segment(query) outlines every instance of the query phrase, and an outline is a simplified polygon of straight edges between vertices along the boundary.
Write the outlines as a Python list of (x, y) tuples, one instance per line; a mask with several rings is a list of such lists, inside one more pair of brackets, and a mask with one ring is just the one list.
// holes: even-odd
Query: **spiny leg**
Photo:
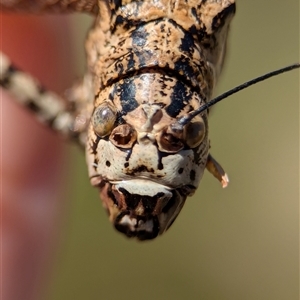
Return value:
[(78, 126), (78, 116), (74, 113), (75, 109), (73, 110), (69, 109), (67, 104), (63, 99), (63, 98), (52, 92), (45, 90), (39, 82), (28, 74), (21, 71), (14, 67), (7, 56), (0, 52), (0, 86), (1, 86), (15, 96), (16, 100), (22, 105), (34, 113), (37, 119), (42, 123), (66, 138), (74, 140), (83, 146), (84, 140), (82, 137), (83, 132), (85, 128)]

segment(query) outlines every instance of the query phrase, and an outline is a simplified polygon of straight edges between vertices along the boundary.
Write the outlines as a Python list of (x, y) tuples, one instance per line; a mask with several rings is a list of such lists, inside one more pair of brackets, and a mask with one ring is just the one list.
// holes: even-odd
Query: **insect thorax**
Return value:
[(202, 1), (162, 1), (125, 2), (106, 2), (100, 8), (100, 15), (89, 35), (87, 43), (90, 71), (93, 75), (95, 92), (95, 104), (90, 126), (86, 151), (89, 173), (92, 184), (100, 188), (100, 195), (113, 223), (117, 229), (129, 236), (135, 236), (140, 240), (153, 238), (167, 230), (179, 213), (187, 196), (192, 195), (198, 186), (206, 165), (209, 147), (208, 136), (207, 113), (196, 117), (180, 131), (175, 128), (176, 120), (199, 107), (209, 100), (223, 61), (228, 23), (227, 18), (234, 10), (234, 5), (229, 1), (219, 4)]

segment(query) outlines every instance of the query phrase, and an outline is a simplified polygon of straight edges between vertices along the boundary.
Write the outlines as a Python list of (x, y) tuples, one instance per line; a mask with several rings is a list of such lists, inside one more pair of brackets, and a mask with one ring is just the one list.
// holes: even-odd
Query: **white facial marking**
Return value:
[(144, 231), (152, 232), (153, 230), (153, 221), (152, 219), (150, 220), (146, 220), (148, 221), (144, 222), (140, 220), (138, 224), (138, 229), (139, 231), (146, 230)]
[(123, 225), (127, 226), (129, 227), (131, 231), (135, 231), (135, 227), (137, 223), (137, 220), (135, 218), (131, 219), (128, 215), (126, 215), (120, 220), (120, 224)]
[[(120, 224), (129, 227), (131, 231), (143, 231), (152, 232), (154, 227), (153, 220), (148, 220), (145, 222), (141, 220), (137, 223), (137, 219), (135, 218), (131, 218), (127, 215), (126, 215), (120, 220)], [(137, 229), (136, 227), (137, 225)]]

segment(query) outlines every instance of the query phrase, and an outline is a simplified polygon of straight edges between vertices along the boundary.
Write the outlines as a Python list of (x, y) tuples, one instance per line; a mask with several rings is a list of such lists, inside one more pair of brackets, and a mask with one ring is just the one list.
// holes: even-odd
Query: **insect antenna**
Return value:
[(277, 75), (296, 69), (300, 67), (300, 63), (296, 63), (283, 68), (281, 68), (263, 75), (246, 82), (220, 95), (203, 105), (197, 109), (191, 112), (187, 115), (180, 118), (177, 121), (174, 125), (174, 127), (181, 128), (190, 122), (193, 118), (217, 103), (226, 98), (248, 87), (257, 83), (265, 80)]

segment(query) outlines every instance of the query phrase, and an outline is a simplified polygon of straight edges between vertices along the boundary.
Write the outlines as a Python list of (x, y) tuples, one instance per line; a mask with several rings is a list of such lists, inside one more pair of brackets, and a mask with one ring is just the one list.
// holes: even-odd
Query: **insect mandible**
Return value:
[[(53, 129), (74, 140), (86, 149), (86, 156), (91, 184), (100, 189), (100, 196), (112, 222), (117, 229), (129, 237), (135, 237), (140, 240), (153, 239), (167, 230), (176, 218), (184, 204), (187, 197), (195, 193), (206, 167), (225, 187), (229, 178), (209, 152), (207, 105), (221, 71), (226, 51), (226, 44), (229, 24), (235, 12), (235, 1), (160, 1), (120, 2), (116, 1), (79, 1), (45, 6), (50, 11), (80, 11), (92, 13), (96, 16), (95, 24), (87, 39), (86, 46), (88, 61), (88, 70), (81, 84), (76, 86), (68, 93), (68, 100), (72, 105), (66, 106), (60, 97), (43, 89), (27, 75), (15, 69), (4, 55), (1, 73), (1, 85), (16, 94), (24, 105), (35, 110), (39, 119)], [(24, 2), (20, 1), (13, 9), (32, 9)], [(2, 7), (8, 8), (9, 2), (2, 1)], [(39, 6), (37, 1), (37, 6), (32, 8), (38, 10)], [(22, 90), (25, 85), (26, 91)]]

